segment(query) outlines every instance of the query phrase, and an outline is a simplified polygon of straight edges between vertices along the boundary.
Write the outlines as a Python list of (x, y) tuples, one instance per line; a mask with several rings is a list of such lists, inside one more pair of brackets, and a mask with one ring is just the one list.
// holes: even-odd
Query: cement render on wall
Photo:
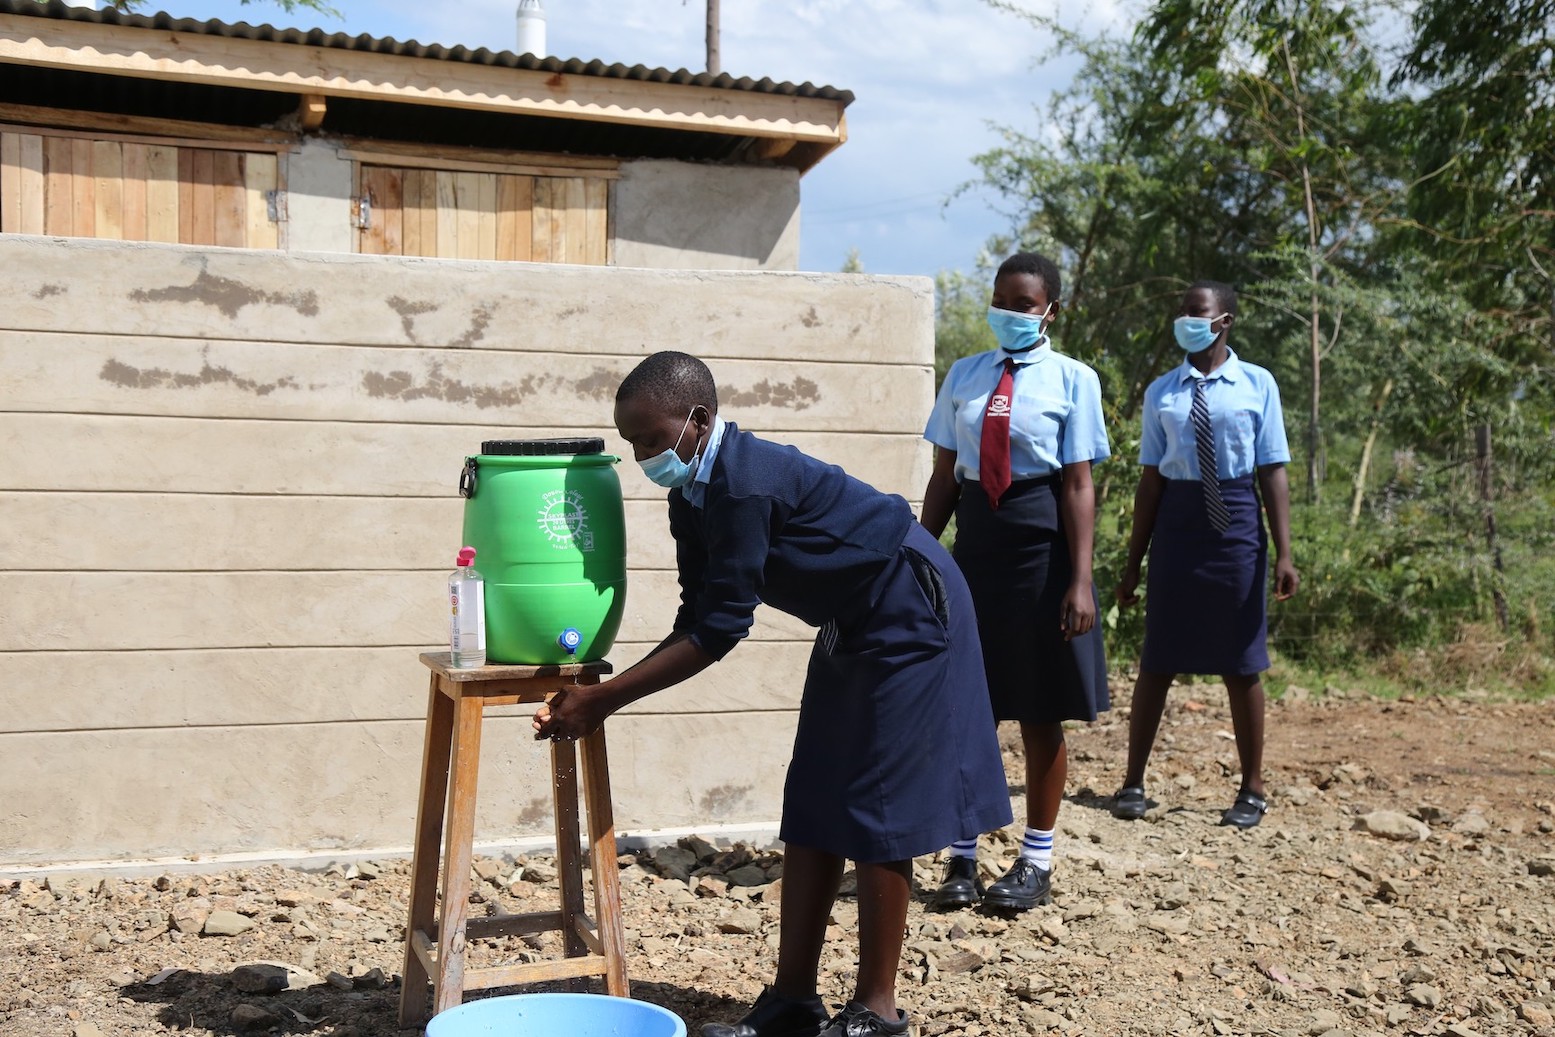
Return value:
[(799, 172), (791, 169), (772, 169), (750, 166), (722, 166), (663, 160), (645, 160), (622, 163), (621, 178), (614, 185), (613, 239), (616, 265), (669, 269), (755, 269), (796, 270), (799, 264), (800, 197)]
[(350, 199), (355, 192), (353, 162), (339, 157), (337, 142), (310, 138), (282, 157), (286, 168), (287, 217), (282, 234), (283, 247), (294, 252), (355, 252), (356, 232), (351, 223)]
[[(837, 462), (876, 486), (917, 499), (930, 461), (918, 432), (932, 400), (932, 295), (927, 279), (781, 273), (689, 272), (268, 253), (0, 236), (0, 261), (10, 274), (0, 300), (0, 596), (0, 867), (191, 854), (300, 853), (406, 847), (413, 823), (427, 680), (415, 654), (443, 642), (442, 585), (458, 536), (461, 503), (453, 491), (461, 459), (487, 437), (594, 433), (621, 451), (608, 419), (615, 383), (643, 354), (682, 347), (709, 360), (728, 418)], [(769, 825), (776, 817), (811, 630), (764, 609), (749, 642), (694, 681), (638, 703), (609, 725), (618, 824), (623, 833), (715, 825)], [(630, 593), (613, 664), (626, 667), (664, 634), (675, 585), (662, 495), (629, 463), (620, 467), (628, 514)], [(520, 710), (487, 723), (479, 836), (486, 843), (545, 837), (551, 825), (543, 766)]]

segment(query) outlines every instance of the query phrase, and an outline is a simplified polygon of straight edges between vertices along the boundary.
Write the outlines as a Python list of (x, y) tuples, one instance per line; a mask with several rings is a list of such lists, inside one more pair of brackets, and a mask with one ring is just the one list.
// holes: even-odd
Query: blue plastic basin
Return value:
[(495, 997), (463, 1004), (435, 1016), (427, 1026), (426, 1037), (608, 1037), (686, 1037), (685, 1023), (675, 1014), (659, 1006), (632, 999), (593, 994), (539, 993)]

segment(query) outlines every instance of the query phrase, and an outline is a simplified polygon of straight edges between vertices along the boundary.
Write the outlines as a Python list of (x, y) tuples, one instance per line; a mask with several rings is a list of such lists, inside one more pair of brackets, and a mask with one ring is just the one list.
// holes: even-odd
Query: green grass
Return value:
[[(1407, 696), (1435, 695), (1452, 696), (1472, 695), (1501, 701), (1540, 702), (1555, 698), (1555, 660), (1517, 648), (1515, 641), (1496, 655), (1462, 651), (1462, 643), (1417, 650), (1377, 662), (1376, 666), (1313, 667), (1276, 656), (1263, 682), (1272, 698), (1281, 698), (1291, 686), (1304, 688), (1317, 697), (1337, 689), (1347, 694), (1392, 700)], [(1504, 660), (1505, 670), (1496, 668)]]

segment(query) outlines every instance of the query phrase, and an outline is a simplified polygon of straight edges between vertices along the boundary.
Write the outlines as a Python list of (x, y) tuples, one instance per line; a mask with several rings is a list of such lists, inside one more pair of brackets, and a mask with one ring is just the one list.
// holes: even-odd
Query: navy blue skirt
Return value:
[(791, 764), (786, 781), (780, 837), (788, 843), (815, 848), (861, 862), (897, 861), (937, 851), (950, 843), (1002, 827), (1013, 820), (1007, 786), (985, 685), (974, 610), (964, 580), (946, 552), (919, 524), (913, 523), (905, 542), (862, 599), (819, 632), (809, 663)]
[(1001, 498), (997, 510), (991, 509), (979, 482), (965, 483), (956, 509), (957, 537), (952, 555), (966, 576), (975, 604), (991, 702), (996, 719), (1040, 723), (1094, 719), (1110, 707), (1105, 654), (1100, 622), (1089, 632), (1065, 642), (1060, 625), (1060, 609), (1074, 572), (1059, 509), (1060, 476), (1014, 482)]
[(1201, 483), (1193, 480), (1167, 480), (1161, 500), (1150, 545), (1145, 604), (1145, 637), (1140, 666), (1145, 672), (1174, 674), (1249, 675), (1268, 670), (1266, 584), (1268, 564), (1267, 538), (1251, 476), (1221, 482), (1221, 493), (1230, 514), (1230, 526), (1224, 534), (1217, 532), (1207, 518)]

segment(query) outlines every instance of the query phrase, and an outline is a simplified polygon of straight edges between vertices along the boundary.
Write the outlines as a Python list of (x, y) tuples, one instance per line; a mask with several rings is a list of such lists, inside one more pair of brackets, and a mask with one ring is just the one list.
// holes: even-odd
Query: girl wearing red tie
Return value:
[(1171, 685), (1177, 673), (1219, 674), (1226, 684), (1241, 769), (1241, 786), (1220, 823), (1244, 829), (1258, 825), (1267, 808), (1262, 770), (1265, 701), (1260, 674), (1270, 666), (1266, 645), (1266, 583), (1269, 541), (1259, 514), (1261, 504), (1276, 545), (1274, 597), (1285, 601), (1296, 592), (1300, 579), (1291, 559), (1288, 480), (1284, 466), (1290, 459), (1277, 385), (1269, 371), (1239, 359), (1227, 344), (1238, 310), (1235, 289), (1219, 281), (1197, 281), (1186, 290), (1174, 323), (1174, 337), (1186, 355), (1184, 362), (1149, 385), (1142, 404), (1141, 476), (1136, 493), (1128, 559), (1116, 594), (1121, 606), (1135, 605), (1142, 561), (1149, 552), (1144, 645), (1132, 703), (1126, 775), (1112, 807), (1115, 817), (1135, 821), (1148, 812), (1144, 772)]
[(1068, 773), (1063, 721), (1091, 720), (1110, 706), (1092, 570), (1095, 499), (1090, 468), (1110, 455), (1102, 414), (1099, 378), (1089, 366), (1053, 350), (1047, 332), (1059, 309), (1061, 282), (1056, 264), (1039, 254), (1019, 253), (1004, 261), (995, 277), (988, 319), (999, 348), (959, 360), (947, 373), (924, 434), (936, 448), (935, 468), (924, 493), (922, 524), (938, 537), (954, 513), (958, 525), (953, 553), (972, 591), (995, 718), (1020, 723), (1027, 770), (1027, 826), (1019, 857), (1005, 875), (984, 890), (977, 877), (976, 838), (954, 843), (935, 905), (946, 910), (978, 903), (1005, 910), (1027, 910), (1050, 899), (1054, 829)]

